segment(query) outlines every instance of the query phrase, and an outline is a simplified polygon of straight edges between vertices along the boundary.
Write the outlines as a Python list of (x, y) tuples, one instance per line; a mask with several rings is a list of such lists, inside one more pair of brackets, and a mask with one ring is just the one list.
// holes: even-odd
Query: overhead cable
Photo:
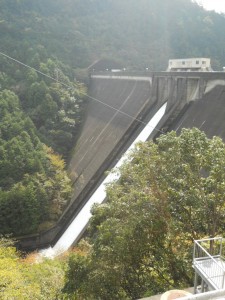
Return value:
[[(70, 89), (74, 89), (74, 87), (67, 84), (45, 73), (18, 60), (0, 51), (0, 55), (1, 55), (23, 66), (30, 69), (35, 71), (40, 74)], [(101, 104), (131, 119), (140, 123), (144, 125), (147, 125), (147, 123), (119, 109), (115, 108), (115, 107), (104, 102), (83, 92), (81, 92), (79, 93), (86, 97), (87, 97), (92, 100)], [(166, 133), (156, 128), (153, 129), (163, 134)]]

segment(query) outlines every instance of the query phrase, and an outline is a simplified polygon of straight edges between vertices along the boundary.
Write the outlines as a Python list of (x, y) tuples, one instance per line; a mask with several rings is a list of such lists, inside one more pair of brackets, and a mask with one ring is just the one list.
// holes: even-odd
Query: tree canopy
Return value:
[(90, 229), (89, 248), (85, 255), (72, 255), (70, 260), (65, 291), (77, 295), (78, 299), (94, 299), (98, 296), (102, 299), (135, 299), (159, 293), (172, 288), (182, 288), (193, 284), (192, 257), (193, 239), (223, 235), (225, 224), (224, 218), (225, 208), (225, 145), (219, 137), (208, 139), (205, 134), (197, 129), (183, 129), (178, 137), (175, 131), (162, 135), (154, 142), (141, 143), (131, 155), (132, 161), (122, 166), (120, 180), (109, 185), (107, 195), (107, 203), (94, 206)]
[[(120, 61), (124, 67), (139, 69), (149, 68), (156, 71), (166, 70), (168, 59), (172, 58), (193, 57), (211, 57), (215, 68), (222, 68), (224, 59), (223, 51), (224, 47), (224, 15), (220, 15), (213, 12), (206, 11), (192, 0), (142, 0), (138, 1), (132, 0), (80, 0), (41, 0), (37, 1), (33, 0), (1, 0), (0, 29), (2, 50), (16, 58), (35, 67), (40, 67), (40, 63), (45, 63), (47, 58), (54, 56), (57, 60), (71, 66), (70, 73), (74, 75), (73, 70), (87, 67), (96, 60), (103, 58), (113, 58)], [(20, 67), (17, 73), (23, 73)]]
[(42, 144), (38, 137), (37, 130), (31, 120), (22, 110), (18, 97), (11, 91), (5, 90), (0, 92), (0, 115), (1, 119), (0, 126), (0, 233), (19, 235), (32, 233), (45, 228), (44, 224), (55, 222), (62, 212), (69, 200), (71, 189), (70, 181), (64, 169), (65, 165), (61, 157), (53, 152), (53, 150)]
[(13, 299), (22, 300), (31, 300), (46, 299), (53, 300), (58, 298), (61, 293), (61, 290), (64, 284), (64, 265), (62, 261), (58, 260), (43, 260), (42, 262), (36, 263), (37, 255), (32, 255), (22, 259), (20, 254), (15, 248), (9, 239), (0, 237), (0, 298), (3, 300)]

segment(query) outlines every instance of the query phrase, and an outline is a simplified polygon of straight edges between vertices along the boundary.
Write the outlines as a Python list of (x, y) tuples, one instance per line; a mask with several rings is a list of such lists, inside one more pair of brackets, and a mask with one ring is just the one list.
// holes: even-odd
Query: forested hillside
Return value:
[[(62, 158), (67, 159), (72, 148), (81, 123), (86, 89), (83, 85), (74, 80), (73, 69), (59, 60), (52, 51), (50, 46), (53, 41), (47, 34), (51, 27), (51, 22), (43, 28), (44, 24), (40, 21), (41, 27), (36, 26), (34, 20), (44, 18), (49, 19), (46, 15), (48, 4), (40, 7), (26, 1), (0, 1), (0, 27), (1, 47), (0, 51), (7, 55), (0, 55), (0, 182), (0, 234), (11, 234), (15, 236), (33, 233), (49, 228), (56, 222), (67, 204), (70, 200), (71, 184), (65, 170), (65, 164)], [(22, 65), (8, 57), (8, 55), (22, 62)], [(54, 9), (55, 4), (50, 8)]]
[[(44, 220), (51, 219), (53, 204), (59, 199), (48, 191), (46, 197), (40, 196), (37, 186), (41, 181), (42, 188), (48, 189), (44, 177), (54, 181), (57, 170), (51, 172), (48, 166), (51, 162), (50, 155), (55, 155), (52, 151), (58, 153), (67, 160), (76, 142), (83, 116), (86, 88), (75, 79), (85, 77), (85, 69), (96, 60), (103, 58), (112, 58), (126, 68), (143, 70), (147, 67), (151, 70), (166, 70), (168, 58), (199, 56), (212, 57), (213, 68), (222, 68), (225, 60), (225, 17), (212, 12), (207, 12), (189, 0), (103, 0), (0, 0), (0, 36), (1, 40), (0, 53), (0, 104), (2, 108), (0, 127), (0, 169), (1, 175), (0, 186), (2, 211), (0, 229), (4, 232), (12, 232), (19, 234), (36, 231)], [(26, 229), (16, 232), (17, 224), (10, 225), (15, 215), (19, 216), (18, 211), (12, 212), (15, 191), (22, 188), (21, 205), (17, 207), (24, 210), (23, 216), (28, 215), (29, 205), (25, 205), (26, 199), (33, 199), (33, 206), (34, 224)], [(44, 214), (36, 216), (35, 210), (40, 212), (42, 199), (46, 199), (46, 210)], [(64, 195), (59, 202), (67, 203), (69, 197)], [(63, 205), (62, 204), (53, 219), (57, 219)], [(34, 191), (35, 196), (26, 196), (30, 190)], [(18, 60), (30, 67), (23, 66), (14, 60)], [(61, 162), (58, 172), (64, 172)], [(53, 150), (47, 150), (46, 145)]]
[(60, 156), (53, 153), (51, 149), (41, 143), (38, 137), (37, 130), (31, 120), (21, 109), (18, 97), (11, 91), (3, 90), (0, 94), (0, 116), (1, 120), (0, 127), (0, 229), (0, 233), (18, 235), (32, 233), (42, 229), (46, 228), (57, 220), (69, 199), (71, 189), (70, 185), (70, 181), (64, 170), (64, 163)]
[(223, 67), (225, 59), (224, 50), (225, 19), (224, 15), (220, 15), (213, 12), (208, 12), (189, 0), (142, 0), (138, 1), (134, 0), (46, 0), (1, 0), (0, 21), (1, 49), (19, 59), (36, 67), (45, 62), (47, 57), (54, 57), (69, 65), (74, 69), (86, 67), (96, 60), (103, 57), (116, 59), (121, 62), (124, 66), (141, 69), (147, 67), (154, 70), (166, 70), (168, 58), (193, 57), (212, 57), (214, 67)]

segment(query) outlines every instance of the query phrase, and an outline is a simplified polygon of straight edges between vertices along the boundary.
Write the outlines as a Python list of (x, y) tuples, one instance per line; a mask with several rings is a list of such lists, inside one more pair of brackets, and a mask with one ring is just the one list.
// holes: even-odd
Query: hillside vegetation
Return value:
[(33, 66), (39, 67), (41, 62), (45, 63), (46, 57), (55, 57), (66, 64), (70, 65), (74, 69), (85, 68), (94, 61), (102, 57), (111, 58), (120, 61), (122, 65), (136, 69), (142, 69), (148, 67), (153, 70), (166, 70), (168, 58), (195, 57), (208, 57), (212, 58), (214, 68), (221, 68), (225, 62), (224, 48), (225, 20), (224, 15), (220, 15), (213, 12), (208, 12), (189, 0), (162, 0), (158, 1), (152, 0), (58, 0), (19, 0), (1, 0), (0, 24), (1, 44), (1, 50)]
[[(49, 228), (56, 222), (70, 200), (71, 190), (71, 184), (66, 172), (64, 159), (68, 159), (69, 154), (74, 145), (81, 121), (86, 89), (82, 84), (75, 81), (72, 68), (63, 63), (51, 53), (51, 48), (41, 43), (38, 38), (42, 36), (42, 32), (38, 30), (40, 34), (27, 34), (30, 28), (35, 31), (34, 14), (41, 15), (37, 5), (30, 5), (25, 1), (0, 1), (1, 8), (0, 13), (0, 21), (1, 51), (30, 66), (24, 66), (4, 55), (0, 55), (0, 162), (0, 234), (12, 234), (16, 236), (33, 233)], [(45, 41), (49, 41), (49, 37), (45, 36)]]

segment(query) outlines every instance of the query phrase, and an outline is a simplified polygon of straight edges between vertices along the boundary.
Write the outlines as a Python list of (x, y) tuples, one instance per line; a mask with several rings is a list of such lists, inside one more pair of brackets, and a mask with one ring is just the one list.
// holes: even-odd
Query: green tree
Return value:
[(3, 300), (13, 299), (20, 300), (32, 300), (51, 299), (49, 300), (59, 299), (64, 282), (64, 265), (62, 261), (56, 260), (54, 261), (44, 260), (38, 263), (38, 254), (34, 255), (32, 260), (31, 256), (25, 259), (21, 258), (20, 254), (9, 240), (4, 238), (0, 238), (0, 298)]
[(38, 200), (33, 186), (30, 183), (27, 187), (21, 184), (17, 184), (9, 191), (0, 191), (0, 215), (1, 233), (18, 235), (32, 233), (36, 231), (41, 219), (41, 212), (42, 208), (40, 206), (41, 203)]
[[(140, 143), (131, 155), (132, 161), (125, 164), (120, 169), (121, 175), (120, 180), (109, 185), (107, 191), (107, 202), (103, 204), (94, 206), (90, 229), (90, 241), (92, 245), (91, 251), (87, 253), (85, 259), (77, 259), (69, 261), (70, 270), (67, 275), (67, 284), (68, 292), (80, 295), (85, 299), (95, 299), (99, 297), (103, 299), (135, 299), (162, 292), (168, 289), (188, 286), (192, 284), (192, 255), (193, 239), (219, 235), (223, 234), (225, 223), (224, 219), (225, 207), (225, 145), (219, 137), (208, 139), (205, 134), (197, 129), (183, 129), (178, 137), (175, 132), (162, 135), (154, 142)], [(76, 274), (81, 269), (83, 282), (79, 280)]]
[[(36, 232), (42, 229), (46, 229), (58, 219), (70, 198), (71, 186), (70, 181), (64, 169), (65, 165), (61, 157), (45, 146), (41, 143), (37, 135), (37, 131), (33, 123), (30, 118), (25, 116), (20, 106), (18, 97), (10, 91), (5, 90), (0, 93), (0, 114), (1, 118), (0, 127), (0, 234), (11, 233), (16, 236)], [(46, 109), (56, 105), (49, 95), (49, 102), (45, 104)]]

